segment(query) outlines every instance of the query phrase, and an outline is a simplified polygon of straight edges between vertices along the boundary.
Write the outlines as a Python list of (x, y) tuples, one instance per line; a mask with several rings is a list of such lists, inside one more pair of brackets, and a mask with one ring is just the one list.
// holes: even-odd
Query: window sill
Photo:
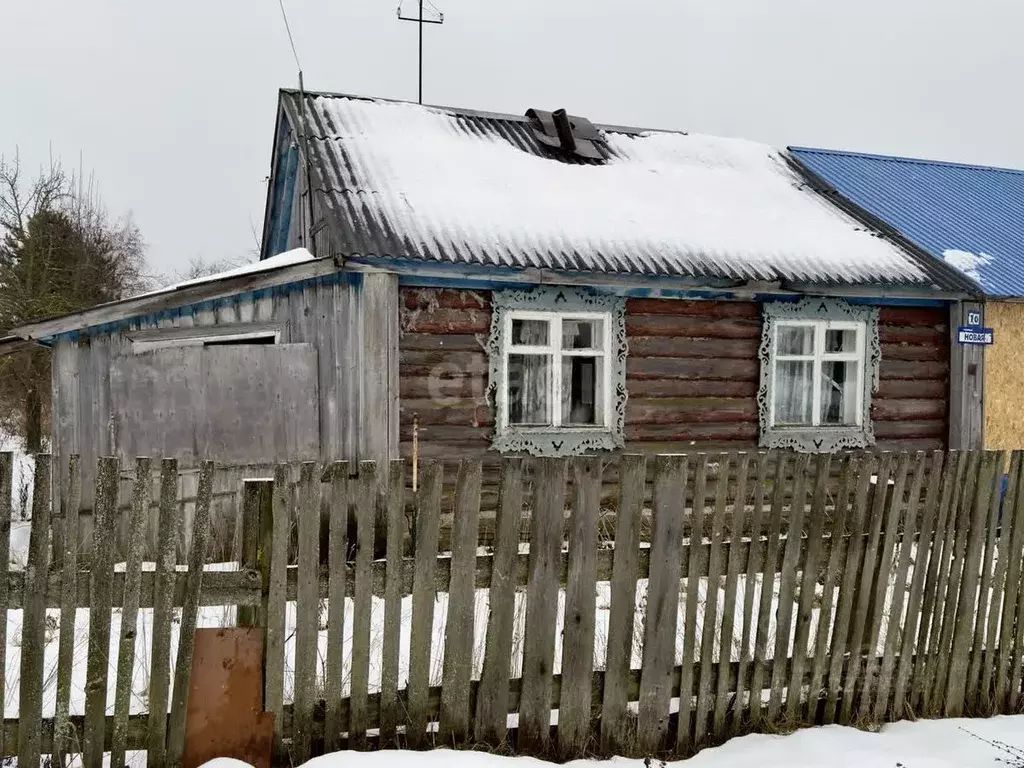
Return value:
[(541, 428), (509, 428), (496, 435), (490, 449), (503, 453), (514, 453), (525, 452), (537, 457), (561, 457), (579, 455), (595, 451), (605, 451), (624, 447), (624, 441), (621, 435), (614, 435), (612, 429), (603, 427)]
[(873, 427), (869, 424), (861, 427), (774, 427), (762, 431), (759, 443), (760, 447), (770, 449), (789, 449), (809, 453), (830, 453), (848, 449), (866, 448), (875, 445)]

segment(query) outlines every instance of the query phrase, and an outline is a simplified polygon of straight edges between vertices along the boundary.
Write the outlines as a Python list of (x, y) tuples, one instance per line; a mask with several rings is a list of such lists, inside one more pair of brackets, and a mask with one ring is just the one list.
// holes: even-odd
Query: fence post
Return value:
[(94, 550), (90, 571), (89, 651), (86, 674), (84, 732), (82, 761), (86, 766), (102, 765), (105, 742), (106, 709), (108, 692), (110, 633), (113, 591), (114, 557), (120, 462), (116, 457), (101, 457), (98, 464), (94, 508), (95, 519), (93, 532)]
[[(12, 452), (0, 452), (0, 646), (7, 648), (7, 619), (10, 600), (8, 579), (10, 544), (10, 533), (12, 512), (13, 456)], [(6, 699), (6, 663), (0, 666), (0, 712), (3, 712)], [(0, 727), (0, 752), (9, 751), (4, 742), (4, 729)]]
[(270, 558), (273, 528), (272, 507), (272, 496), (273, 482), (269, 480), (244, 480), (243, 485), (241, 556), (241, 568), (245, 570), (258, 570), (261, 574), (261, 601), (259, 606), (241, 605), (237, 607), (237, 627), (265, 627), (267, 597), (269, 592)]
[(44, 658), (46, 642), (46, 589), (49, 570), (49, 551), (51, 459), (50, 454), (39, 454), (35, 457), (32, 517), (28, 560), (26, 565), (21, 652), (19, 714), (22, 727), (19, 732), (18, 759), (20, 765), (36, 765), (40, 763), (41, 741), (41, 730), (37, 724), (42, 720), (44, 678)]

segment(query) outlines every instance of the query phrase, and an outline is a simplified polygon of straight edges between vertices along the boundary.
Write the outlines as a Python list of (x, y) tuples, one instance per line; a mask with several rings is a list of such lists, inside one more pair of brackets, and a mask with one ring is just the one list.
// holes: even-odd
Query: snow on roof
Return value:
[(984, 253), (975, 253), (954, 249), (948, 249), (943, 252), (943, 261), (958, 269), (968, 277), (979, 283), (983, 282), (980, 268), (992, 263), (992, 257)]
[(693, 134), (605, 131), (607, 159), (599, 165), (561, 161), (542, 149), (523, 120), (468, 115), (412, 104), (307, 94), (304, 129), (314, 164), (342, 226), (345, 255), (400, 257), (571, 270), (841, 283), (928, 283), (929, 277), (913, 257), (859, 224), (810, 189), (776, 149), (753, 142)]
[(314, 260), (314, 255), (304, 248), (297, 248), (263, 260), (233, 268), (222, 272), (182, 281), (162, 287), (156, 290), (141, 294), (135, 298), (160, 294), (175, 291), (180, 289), (244, 275), (276, 270), (288, 266)]

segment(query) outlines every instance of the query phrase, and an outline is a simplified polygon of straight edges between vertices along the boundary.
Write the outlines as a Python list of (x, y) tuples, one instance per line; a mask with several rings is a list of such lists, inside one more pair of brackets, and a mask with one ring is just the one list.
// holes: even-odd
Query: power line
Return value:
[(299, 59), (289, 23), (286, 10), (284, 4), (284, 0), (279, 0), (279, 4), (286, 31), (296, 65), (298, 69), (301, 73), (302, 69)]

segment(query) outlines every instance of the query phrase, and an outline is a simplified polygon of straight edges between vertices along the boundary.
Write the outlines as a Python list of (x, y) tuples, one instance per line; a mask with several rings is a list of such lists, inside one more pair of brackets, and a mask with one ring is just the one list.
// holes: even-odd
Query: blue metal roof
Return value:
[(986, 295), (996, 297), (1024, 297), (1024, 171), (993, 167), (790, 146), (789, 151), (796, 160), (836, 190), (839, 194), (897, 231), (906, 238), (935, 257), (955, 266), (977, 282)]

